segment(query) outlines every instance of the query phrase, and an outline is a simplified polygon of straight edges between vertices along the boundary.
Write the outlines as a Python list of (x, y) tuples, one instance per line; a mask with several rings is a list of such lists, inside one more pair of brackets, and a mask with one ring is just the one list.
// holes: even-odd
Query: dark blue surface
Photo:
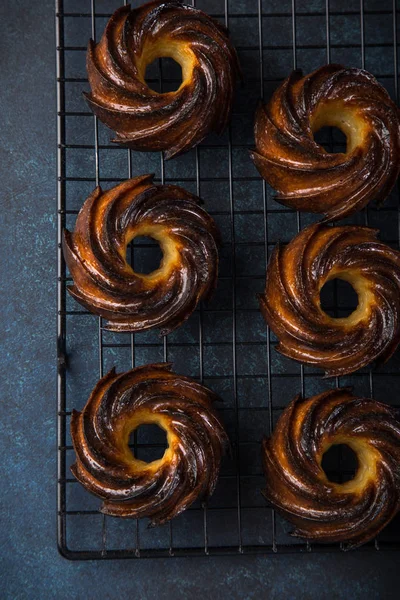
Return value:
[(56, 546), (56, 409), (55, 370), (56, 241), (55, 158), (54, 10), (52, 1), (33, 2), (13, 0), (3, 1), (0, 6), (0, 49), (2, 80), (0, 106), (1, 124), (0, 165), (1, 207), (2, 332), (1, 372), (3, 392), (1, 396), (1, 561), (1, 597), (8, 599), (121, 598), (128, 594), (144, 600), (153, 598), (290, 598), (396, 598), (399, 581), (398, 555), (387, 553), (364, 553), (320, 555), (149, 560), (88, 563), (71, 563), (59, 556)]

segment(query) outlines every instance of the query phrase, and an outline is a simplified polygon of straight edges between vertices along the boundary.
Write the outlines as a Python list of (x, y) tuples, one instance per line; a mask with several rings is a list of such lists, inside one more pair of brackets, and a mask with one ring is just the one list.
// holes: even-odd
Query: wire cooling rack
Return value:
[[(267, 257), (277, 241), (287, 242), (302, 228), (315, 219), (310, 214), (300, 214), (275, 203), (273, 191), (262, 181), (247, 154), (253, 143), (254, 110), (260, 98), (265, 100), (294, 66), (308, 72), (329, 61), (364, 68), (372, 72), (398, 101), (398, 10), (395, 0), (197, 0), (194, 4), (227, 25), (241, 61), (245, 82), (239, 89), (230, 127), (222, 137), (209, 136), (200, 146), (181, 157), (165, 162), (160, 154), (133, 152), (110, 144), (111, 133), (88, 110), (81, 93), (88, 90), (85, 60), (88, 38), (98, 39), (108, 19), (123, 0), (56, 0), (58, 115), (58, 543), (61, 554), (71, 559), (92, 559), (338, 550), (342, 547), (304, 543), (289, 536), (291, 527), (264, 502), (259, 440), (270, 432), (281, 411), (298, 392), (311, 395), (337, 385), (352, 385), (356, 393), (393, 403), (393, 391), (399, 380), (400, 352), (378, 371), (365, 369), (347, 377), (325, 380), (317, 370), (300, 365), (275, 353), (276, 340), (260, 316), (255, 295), (263, 289)], [(82, 409), (97, 380), (114, 365), (119, 373), (136, 365), (164, 360), (172, 361), (176, 371), (198, 379), (219, 393), (225, 402), (218, 407), (232, 440), (233, 454), (223, 464), (217, 489), (207, 506), (198, 503), (166, 525), (149, 529), (146, 522), (105, 517), (98, 512), (100, 501), (85, 491), (68, 470), (74, 459), (69, 430), (72, 408)], [(64, 227), (73, 229), (76, 215), (86, 197), (98, 183), (107, 189), (128, 177), (154, 172), (157, 181), (179, 184), (205, 199), (205, 206), (219, 224), (223, 239), (218, 290), (209, 305), (199, 307), (183, 327), (162, 340), (156, 331), (133, 335), (110, 333), (102, 329), (102, 321), (84, 310), (65, 293), (70, 279), (61, 253), (61, 234)], [(379, 227), (383, 241), (399, 247), (399, 206), (397, 189), (379, 212), (373, 206), (348, 221)], [(159, 90), (177, 89), (180, 74), (164, 59), (149, 72), (149, 84)], [(364, 549), (400, 549), (400, 522), (398, 518)], [(162, 448), (162, 440), (152, 432), (139, 434), (132, 440), (135, 455), (147, 458)], [(326, 309), (341, 317), (350, 306), (344, 290), (336, 285), (325, 299)], [(131, 248), (131, 260), (140, 271), (154, 258), (155, 248), (140, 242)], [(338, 453), (326, 468), (332, 478), (341, 481), (350, 465), (344, 453)], [(340, 150), (344, 142), (332, 132), (322, 133), (321, 141), (331, 151)]]

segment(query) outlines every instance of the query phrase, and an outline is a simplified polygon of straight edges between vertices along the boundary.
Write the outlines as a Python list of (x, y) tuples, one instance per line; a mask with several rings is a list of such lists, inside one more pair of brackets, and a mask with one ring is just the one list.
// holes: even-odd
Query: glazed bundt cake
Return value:
[[(87, 70), (91, 91), (86, 97), (90, 107), (100, 120), (117, 134), (115, 141), (136, 150), (149, 151), (163, 150), (167, 159), (188, 150), (197, 144), (210, 132), (222, 133), (228, 123), (232, 107), (235, 84), (239, 73), (238, 59), (224, 26), (201, 11), (183, 4), (178, 0), (155, 0), (135, 9), (125, 6), (117, 10), (111, 18), (98, 44), (90, 40), (87, 57)], [(182, 67), (182, 83), (176, 91), (159, 93), (151, 89), (145, 81), (146, 67), (156, 59), (169, 56)]]
[[(304, 77), (300, 71), (293, 72), (276, 91), (267, 106), (260, 105), (256, 113), (255, 128), (256, 149), (251, 156), (262, 177), (278, 192), (276, 200), (297, 210), (323, 214), (326, 220), (341, 219), (362, 208), (373, 200), (381, 202), (388, 196), (396, 181), (400, 168), (400, 130), (399, 111), (387, 92), (372, 75), (364, 70), (329, 64)], [(344, 153), (329, 153), (314, 140), (314, 133), (326, 125), (339, 128), (346, 136), (348, 145)]]
[[(165, 335), (183, 323), (191, 314), (200, 300), (207, 300), (215, 288), (218, 270), (218, 254), (217, 245), (219, 236), (215, 222), (199, 205), (199, 199), (178, 186), (153, 184), (153, 175), (145, 175), (124, 182), (105, 192), (98, 186), (85, 202), (78, 215), (74, 232), (65, 231), (63, 242), (64, 255), (74, 283), (67, 289), (75, 299), (92, 312), (107, 319), (106, 328), (115, 331), (127, 331), (134, 332), (157, 328)], [(147, 274), (135, 272), (126, 260), (127, 244), (138, 236), (148, 236), (159, 242), (163, 256), (159, 269)]]
[[(117, 376), (114, 369), (98, 382), (82, 412), (73, 411), (71, 423), (71, 436), (77, 459), (71, 469), (74, 475), (87, 490), (103, 499), (101, 510), (105, 514), (123, 517), (149, 517), (152, 525), (162, 524), (181, 513), (198, 498), (205, 499), (212, 494), (217, 481), (222, 454), (228, 443), (228, 438), (213, 406), (218, 397), (210, 390), (187, 377), (174, 374), (171, 370), (171, 365), (166, 363), (142, 366)], [(128, 445), (130, 433), (143, 424), (155, 424), (166, 431), (168, 446), (162, 458), (149, 463), (140, 460), (133, 455)]]
[[(266, 484), (265, 497), (295, 528), (293, 535), (321, 542), (346, 542), (348, 548), (360, 545), (375, 537), (397, 513), (400, 507), (400, 423), (391, 407), (372, 400), (353, 396), (350, 390), (345, 388), (330, 390), (310, 398), (296, 397), (281, 415), (270, 439), (263, 439), (263, 459)], [(346, 445), (352, 449), (357, 458), (358, 465), (354, 478), (344, 483), (334, 483), (328, 479), (321, 465), (323, 456), (334, 445)]]
[[(290, 358), (324, 369), (327, 376), (343, 375), (354, 371), (376, 360), (382, 363), (390, 358), (400, 342), (400, 253), (377, 239), (377, 230), (359, 226), (332, 227), (321, 224), (313, 224), (302, 231), (285, 247), (278, 244), (272, 255), (267, 268), (265, 292), (260, 296), (260, 308), (265, 319), (279, 340), (277, 350)], [(325, 283), (334, 279), (341, 279), (351, 284), (358, 296), (358, 307), (348, 317), (338, 318), (331, 317), (321, 307), (320, 292)]]

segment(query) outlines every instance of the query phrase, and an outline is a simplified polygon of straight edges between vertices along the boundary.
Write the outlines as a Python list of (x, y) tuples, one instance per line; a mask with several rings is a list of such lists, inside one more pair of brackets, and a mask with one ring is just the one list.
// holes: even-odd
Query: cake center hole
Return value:
[(314, 133), (314, 140), (328, 152), (331, 153), (345, 153), (347, 149), (347, 140), (346, 136), (339, 128), (335, 127), (328, 126), (324, 126)]
[(356, 453), (346, 444), (338, 444), (330, 447), (324, 454), (322, 459), (321, 466), (329, 481), (337, 483), (344, 483), (353, 479), (354, 478), (358, 468), (358, 461)]
[(320, 300), (322, 310), (331, 317), (338, 318), (345, 318), (351, 315), (356, 309), (358, 305), (358, 294), (350, 283), (341, 279), (335, 278), (325, 283), (320, 292)]
[(146, 68), (145, 80), (149, 88), (159, 93), (170, 92), (178, 90), (183, 80), (182, 69), (181, 65), (172, 58), (168, 57), (162, 57), (154, 59)]
[(161, 459), (163, 456), (165, 451), (168, 447), (166, 431), (157, 425), (155, 424), (143, 424), (130, 433), (129, 444), (130, 448), (135, 458), (148, 463)]
[(136, 273), (145, 274), (150, 274), (157, 270), (160, 266), (163, 257), (163, 253), (157, 240), (147, 236), (136, 236), (130, 243), (127, 248), (126, 259), (128, 263)]

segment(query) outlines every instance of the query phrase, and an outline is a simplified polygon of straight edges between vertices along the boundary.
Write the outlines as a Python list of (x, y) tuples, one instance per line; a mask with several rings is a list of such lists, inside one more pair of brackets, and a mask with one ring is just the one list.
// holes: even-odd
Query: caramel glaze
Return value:
[[(352, 226), (331, 227), (320, 224), (314, 224), (301, 231), (285, 248), (278, 244), (274, 250), (267, 268), (265, 293), (260, 296), (260, 306), (263, 316), (280, 341), (276, 349), (290, 358), (325, 369), (327, 376), (343, 375), (355, 371), (377, 359), (382, 363), (389, 359), (400, 341), (400, 253), (376, 239), (377, 231), (366, 227)], [(346, 318), (332, 318), (322, 310), (320, 302), (320, 290), (327, 281), (338, 278), (349, 282), (358, 294), (358, 308)]]
[[(227, 435), (213, 407), (213, 401), (220, 399), (212, 391), (187, 377), (174, 374), (169, 363), (142, 366), (117, 376), (114, 369), (98, 382), (82, 412), (73, 411), (71, 422), (71, 434), (77, 462), (70, 468), (74, 475), (87, 490), (103, 499), (101, 512), (109, 515), (134, 518), (149, 517), (152, 525), (162, 524), (181, 513), (198, 498), (206, 498), (211, 495), (217, 482), (222, 454), (228, 443)], [(130, 433), (141, 425), (150, 423), (155, 424), (167, 431), (168, 447), (161, 459), (148, 463), (134, 457), (128, 446)]]
[[(85, 202), (77, 218), (74, 232), (65, 231), (63, 242), (64, 255), (75, 285), (67, 289), (73, 297), (90, 311), (108, 320), (107, 329), (115, 331), (139, 331), (160, 327), (162, 334), (167, 334), (188, 318), (200, 300), (207, 300), (215, 288), (218, 270), (218, 253), (217, 246), (219, 235), (214, 221), (199, 205), (200, 200), (181, 188), (173, 185), (154, 185), (152, 175), (144, 175), (124, 182), (105, 192), (98, 186)], [(126, 261), (126, 246), (136, 236), (150, 236), (158, 241), (163, 252), (163, 257), (160, 267), (150, 274), (136, 273)]]
[[(400, 507), (400, 423), (391, 407), (373, 400), (353, 396), (350, 390), (345, 388), (331, 390), (307, 399), (296, 397), (281, 415), (270, 439), (263, 439), (263, 461), (266, 480), (265, 498), (296, 528), (292, 535), (321, 542), (347, 542), (347, 548), (358, 546), (375, 537), (397, 513)], [(357, 456), (358, 466), (355, 476), (352, 480), (340, 484), (329, 481), (321, 465), (324, 454), (332, 445), (344, 444), (350, 447)]]
[[(147, 151), (164, 150), (166, 158), (170, 158), (188, 150), (197, 144), (210, 132), (222, 133), (229, 121), (233, 100), (234, 89), (239, 70), (239, 64), (235, 49), (230, 43), (226, 28), (200, 10), (184, 5), (178, 0), (157, 0), (132, 10), (129, 5), (119, 8), (112, 16), (99, 43), (90, 40), (87, 57), (87, 68), (91, 93), (86, 96), (89, 105), (100, 120), (117, 133), (116, 142), (137, 150)], [(171, 57), (182, 66), (182, 83), (176, 92), (158, 93), (149, 88), (145, 80), (146, 67), (156, 58)]]
[[(261, 175), (278, 193), (276, 200), (298, 210), (324, 214), (326, 221), (343, 218), (359, 210), (373, 200), (383, 201), (392, 190), (400, 170), (400, 132), (399, 111), (387, 92), (372, 75), (363, 70), (329, 64), (304, 77), (300, 71), (294, 71), (276, 91), (267, 107), (260, 105), (256, 113), (255, 128), (256, 151), (250, 154)], [(324, 126), (335, 126), (342, 130), (347, 138), (347, 152), (335, 154), (329, 153), (316, 143), (313, 134)]]

